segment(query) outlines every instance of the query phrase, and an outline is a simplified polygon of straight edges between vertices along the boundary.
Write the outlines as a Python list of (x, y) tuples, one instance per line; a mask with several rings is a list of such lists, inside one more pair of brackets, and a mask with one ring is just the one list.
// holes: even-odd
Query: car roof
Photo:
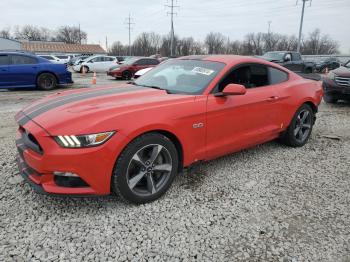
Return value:
[(225, 64), (231, 66), (239, 64), (243, 64), (256, 63), (274, 67), (284, 71), (287, 69), (275, 63), (270, 62), (260, 58), (248, 56), (232, 55), (193, 55), (191, 56), (186, 56), (178, 58), (178, 59), (185, 60), (198, 60), (216, 62), (220, 62)]

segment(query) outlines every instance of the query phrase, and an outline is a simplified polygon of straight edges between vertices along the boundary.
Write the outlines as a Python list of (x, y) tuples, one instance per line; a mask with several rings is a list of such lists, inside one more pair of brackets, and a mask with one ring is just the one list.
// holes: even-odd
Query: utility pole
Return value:
[(268, 33), (270, 36), (271, 32), (271, 25), (272, 21), (268, 21)]
[(271, 25), (272, 21), (268, 21), (268, 50), (266, 51), (271, 51), (272, 47), (271, 49)]
[(79, 42), (81, 46), (81, 35), (80, 22), (78, 27), (79, 29)]
[(126, 19), (125, 25), (126, 23), (128, 30), (129, 43), (128, 48), (129, 57), (130, 55), (131, 57), (131, 35), (132, 25), (134, 25), (135, 24), (132, 19), (130, 14), (129, 12), (129, 16)]
[[(301, 41), (303, 25), (304, 16), (305, 6), (306, 2), (310, 1), (310, 5), (311, 7), (312, 0), (302, 0), (303, 4), (302, 9), (301, 19), (300, 23), (299, 34), (297, 50), (297, 52), (300, 52), (301, 46)], [(298, 5), (298, 0), (297, 3)]]
[(171, 28), (170, 35), (171, 39), (170, 46), (170, 53), (171, 57), (174, 56), (174, 27), (173, 18), (177, 13), (174, 12), (174, 8), (178, 8), (180, 6), (175, 6), (174, 4), (174, 0), (170, 0), (171, 5), (166, 5), (166, 7), (170, 8), (170, 11), (166, 13), (171, 15)]
[(105, 42), (106, 48), (107, 54), (108, 52), (108, 40), (106, 35)]

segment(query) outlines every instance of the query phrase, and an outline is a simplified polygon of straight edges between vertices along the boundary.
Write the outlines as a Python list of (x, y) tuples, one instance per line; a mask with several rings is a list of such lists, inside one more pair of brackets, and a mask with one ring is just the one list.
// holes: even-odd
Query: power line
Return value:
[(178, 8), (180, 6), (175, 6), (174, 4), (174, 0), (170, 0), (171, 5), (166, 5), (166, 7), (170, 8), (170, 11), (166, 13), (171, 15), (171, 29), (170, 33), (171, 37), (170, 49), (171, 49), (170, 55), (173, 56), (174, 54), (174, 29), (173, 16), (178, 14), (174, 12), (174, 8)]
[(131, 35), (132, 25), (136, 24), (134, 23), (132, 18), (131, 17), (130, 12), (129, 15), (126, 19), (125, 25), (126, 23), (128, 30), (129, 43), (128, 50), (129, 56), (131, 56)]
[[(312, 0), (302, 0), (303, 2), (301, 18), (300, 22), (299, 35), (298, 41), (297, 52), (300, 52), (301, 46), (301, 42), (302, 32), (304, 17), (305, 6), (306, 2), (310, 1), (310, 5), (311, 7)], [(296, 5), (297, 3), (298, 5), (298, 0), (297, 1)]]

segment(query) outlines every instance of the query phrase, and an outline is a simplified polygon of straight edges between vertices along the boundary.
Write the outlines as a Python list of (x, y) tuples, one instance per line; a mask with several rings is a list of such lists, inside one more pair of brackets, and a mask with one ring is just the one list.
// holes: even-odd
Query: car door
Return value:
[(92, 59), (87, 62), (87, 66), (89, 67), (89, 71), (92, 72), (99, 72), (103, 71), (103, 67), (102, 62), (104, 62), (104, 60), (102, 56), (100, 57), (96, 57)]
[(148, 59), (141, 59), (137, 61), (134, 68), (132, 69), (134, 69), (134, 73), (142, 69), (144, 69), (148, 67), (149, 67), (148, 64)]
[(112, 57), (104, 57), (103, 67), (103, 71), (106, 71), (107, 72), (111, 66), (113, 66), (114, 64), (118, 64), (116, 63), (112, 62), (116, 59)]
[[(209, 159), (213, 158), (272, 139), (278, 135), (280, 128), (278, 113), (279, 106), (277, 102), (278, 100), (278, 93), (275, 87), (269, 85), (268, 70), (266, 66), (258, 64), (253, 64), (249, 65), (244, 65), (235, 69), (230, 73), (218, 84), (217, 89), (213, 94), (208, 95), (207, 106), (207, 127), (206, 148)], [(221, 90), (230, 83), (241, 84), (247, 88), (246, 95), (241, 95), (220, 97), (216, 97), (214, 93)]]
[(303, 72), (304, 70), (304, 61), (302, 59), (300, 54), (298, 53), (292, 53), (292, 67), (293, 67), (292, 71), (297, 72)]
[(12, 85), (9, 77), (9, 56), (6, 54), (0, 54), (0, 87), (4, 87)]
[(17, 86), (32, 86), (36, 85), (36, 77), (39, 70), (39, 65), (37, 60), (35, 57), (17, 54), (12, 54), (9, 56), (10, 58), (9, 72), (11, 83), (12, 81), (12, 85)]

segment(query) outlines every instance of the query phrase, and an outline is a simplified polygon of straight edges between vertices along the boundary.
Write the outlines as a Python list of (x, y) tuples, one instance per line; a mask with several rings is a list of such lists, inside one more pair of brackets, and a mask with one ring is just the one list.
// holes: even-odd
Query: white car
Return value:
[(148, 67), (150, 68), (145, 68), (138, 71), (134, 74), (134, 77), (135, 79), (138, 78), (143, 75), (155, 67)]
[(97, 56), (92, 56), (86, 59), (80, 64), (76, 64), (73, 66), (73, 70), (77, 72), (82, 72), (84, 68), (85, 72), (85, 73), (90, 72), (107, 72), (111, 66), (118, 64), (118, 60), (115, 56), (111, 56), (95, 55)]
[(55, 55), (55, 57), (59, 58), (61, 62), (66, 63), (68, 63), (72, 57), (73, 56), (65, 55)]
[(53, 55), (38, 55), (38, 56), (46, 59), (53, 63), (64, 64), (65, 62), (57, 57)]

